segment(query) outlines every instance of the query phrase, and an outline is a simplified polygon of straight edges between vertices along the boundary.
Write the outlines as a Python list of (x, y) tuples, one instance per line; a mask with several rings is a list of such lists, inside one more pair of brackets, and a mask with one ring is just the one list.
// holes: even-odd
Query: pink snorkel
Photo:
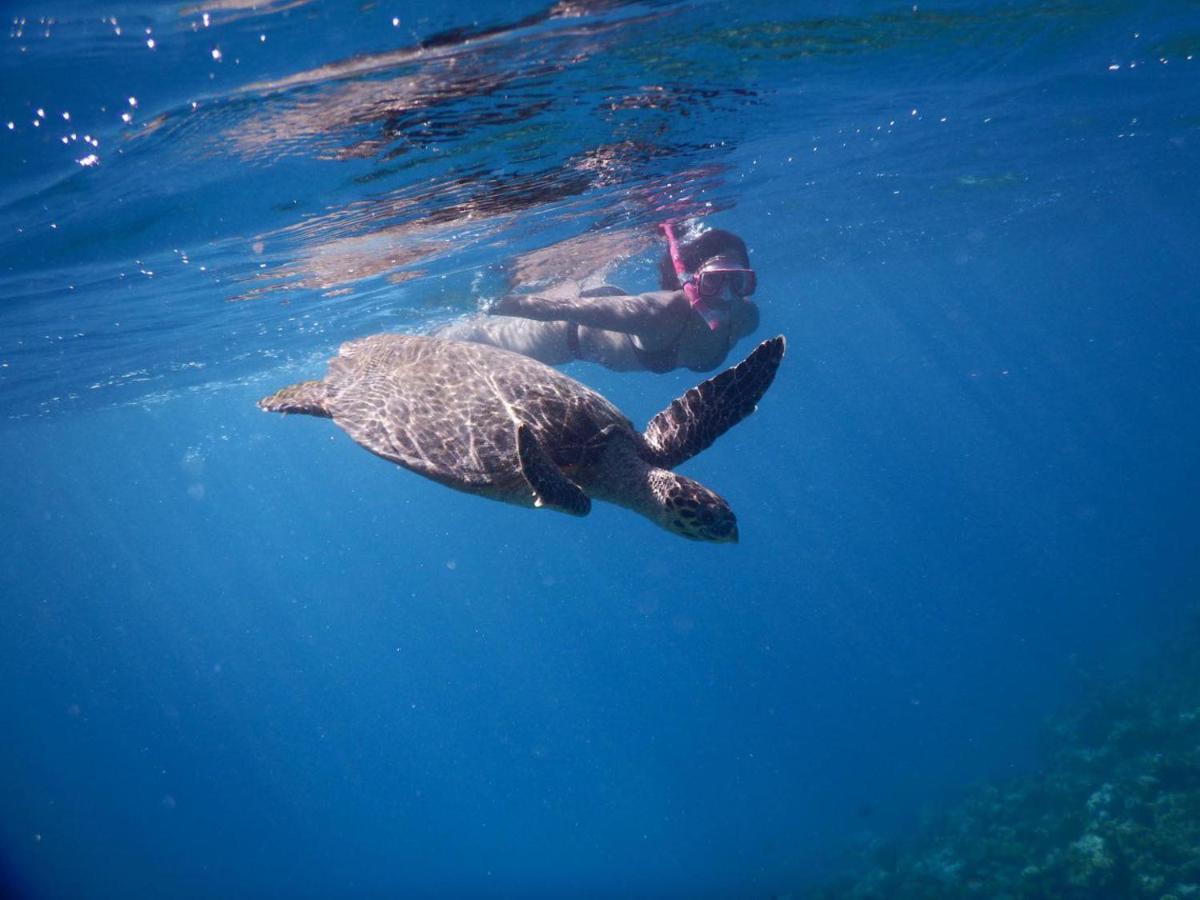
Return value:
[(705, 304), (700, 295), (699, 287), (690, 276), (683, 262), (676, 237), (671, 223), (663, 223), (661, 226), (665, 233), (668, 241), (669, 252), (676, 274), (692, 309), (704, 319), (710, 330), (715, 331), (721, 323), (721, 319), (717, 313)]

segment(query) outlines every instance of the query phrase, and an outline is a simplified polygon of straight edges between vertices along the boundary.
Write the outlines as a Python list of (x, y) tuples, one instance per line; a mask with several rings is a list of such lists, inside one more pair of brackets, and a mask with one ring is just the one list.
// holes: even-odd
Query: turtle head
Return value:
[(592, 473), (588, 483), (593, 496), (627, 507), (645, 516), (664, 529), (692, 540), (714, 542), (738, 542), (736, 516), (723, 498), (700, 483), (672, 471), (647, 462), (642, 454), (646, 449), (643, 439), (624, 428), (607, 428), (604, 433), (607, 443), (602, 464)]
[(722, 497), (696, 481), (666, 470), (657, 470), (654, 479), (654, 492), (659, 501), (659, 507), (654, 517), (661, 526), (688, 539), (715, 542), (738, 542), (738, 534), (736, 517), (729, 505)]

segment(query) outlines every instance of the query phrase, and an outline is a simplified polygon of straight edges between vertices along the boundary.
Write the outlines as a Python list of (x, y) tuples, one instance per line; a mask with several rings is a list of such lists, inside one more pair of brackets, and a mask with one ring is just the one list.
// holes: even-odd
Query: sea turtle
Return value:
[(531, 358), (485, 345), (384, 332), (343, 344), (323, 380), (299, 382), (258, 401), (262, 410), (329, 417), (367, 450), (447, 486), (518, 505), (552, 508), (578, 516), (589, 513), (592, 497), (630, 508), (664, 528), (691, 539), (726, 542), (738, 540), (736, 520), (726, 501), (703, 485), (669, 471), (710, 445), (717, 437), (752, 412), (773, 379), (786, 345), (782, 335), (763, 342), (743, 362), (688, 391), (653, 418), (641, 435), (612, 403), (582, 384)]

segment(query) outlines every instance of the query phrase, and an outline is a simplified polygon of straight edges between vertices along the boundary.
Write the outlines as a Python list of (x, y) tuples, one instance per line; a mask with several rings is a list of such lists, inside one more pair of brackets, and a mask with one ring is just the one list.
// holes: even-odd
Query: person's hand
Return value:
[(487, 315), (504, 316), (522, 316), (520, 299), (518, 295), (509, 294), (504, 296), (490, 300), (483, 310)]

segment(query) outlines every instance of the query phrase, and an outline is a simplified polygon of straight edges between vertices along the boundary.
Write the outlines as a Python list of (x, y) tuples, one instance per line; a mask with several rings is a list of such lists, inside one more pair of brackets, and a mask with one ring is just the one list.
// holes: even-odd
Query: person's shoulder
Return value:
[(682, 290), (652, 290), (654, 291), (643, 292), (641, 296), (658, 300), (665, 303), (674, 303), (681, 299), (686, 303), (686, 296)]
[(609, 296), (628, 296), (628, 292), (609, 283), (583, 289), (579, 293), (580, 298), (591, 298)]
[(668, 318), (673, 319), (690, 314), (690, 305), (683, 291), (657, 290), (632, 294), (612, 285), (602, 285), (580, 293), (580, 299), (588, 299), (623, 298), (641, 310), (641, 315), (648, 315), (654, 319)]
[(686, 312), (690, 310), (690, 305), (685, 294), (682, 290), (657, 290), (640, 293), (638, 296), (648, 304), (660, 309), (666, 310)]
[(592, 298), (612, 296), (637, 297), (663, 305), (671, 305), (682, 301), (686, 303), (686, 296), (682, 290), (657, 290), (641, 292), (633, 294), (620, 287), (608, 283), (579, 290), (577, 295), (581, 298)]
[(646, 336), (651, 343), (664, 345), (678, 340), (680, 334), (693, 312), (684, 291), (656, 290), (637, 295), (643, 307), (646, 327), (656, 333), (654, 337)]

